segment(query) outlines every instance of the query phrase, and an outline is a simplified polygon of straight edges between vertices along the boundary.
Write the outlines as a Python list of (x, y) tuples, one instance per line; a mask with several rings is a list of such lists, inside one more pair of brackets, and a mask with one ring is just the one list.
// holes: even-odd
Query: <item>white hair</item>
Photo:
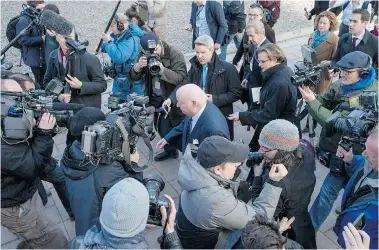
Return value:
[(201, 35), (203, 36), (199, 36), (195, 41), (195, 45), (200, 45), (210, 47), (214, 48), (212, 47), (214, 47), (214, 43), (213, 39), (210, 36), (206, 35)]
[(265, 28), (263, 22), (260, 20), (253, 20), (249, 22), (246, 27), (246, 30), (250, 28), (254, 28), (255, 32), (257, 33), (261, 33), (265, 34)]

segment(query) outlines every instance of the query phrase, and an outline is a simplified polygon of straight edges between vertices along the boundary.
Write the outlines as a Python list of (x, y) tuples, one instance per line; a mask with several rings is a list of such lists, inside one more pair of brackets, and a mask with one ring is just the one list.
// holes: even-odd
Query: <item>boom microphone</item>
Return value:
[(80, 110), (85, 107), (87, 106), (83, 104), (70, 103), (66, 103), (54, 102), (53, 105), (53, 110), (58, 110), (56, 111), (65, 110), (72, 110), (76, 111)]
[(40, 20), (40, 24), (46, 28), (47, 29), (54, 31), (58, 34), (62, 35), (67, 36), (71, 34), (74, 28), (73, 24), (62, 16), (50, 10), (44, 10), (41, 15)]

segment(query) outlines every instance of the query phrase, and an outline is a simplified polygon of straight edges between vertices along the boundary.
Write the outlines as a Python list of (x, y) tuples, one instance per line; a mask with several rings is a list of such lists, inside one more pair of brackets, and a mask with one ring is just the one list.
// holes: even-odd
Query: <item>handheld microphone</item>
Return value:
[(76, 111), (80, 110), (85, 107), (87, 106), (83, 104), (70, 103), (66, 103), (54, 102), (53, 105), (53, 110), (61, 111), (62, 110), (72, 110)]
[(71, 34), (74, 28), (73, 24), (68, 20), (62, 16), (50, 10), (44, 10), (41, 15), (40, 20), (40, 24), (46, 28), (47, 29), (54, 31), (58, 34), (62, 35), (67, 36)]

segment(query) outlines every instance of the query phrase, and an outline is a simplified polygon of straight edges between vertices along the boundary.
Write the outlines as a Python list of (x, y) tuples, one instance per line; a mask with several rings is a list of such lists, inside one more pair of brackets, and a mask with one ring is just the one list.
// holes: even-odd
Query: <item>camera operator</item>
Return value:
[[(55, 50), (59, 47), (59, 44), (56, 39), (56, 34), (55, 32), (48, 29), (46, 29), (45, 39), (44, 46), (44, 62), (47, 63), (49, 59), (51, 52)], [(54, 4), (46, 4), (45, 8), (44, 6), (44, 11), (46, 10), (50, 10), (56, 13), (56, 14), (60, 14), (59, 8)], [(42, 89), (45, 89), (46, 86), (43, 86)]]
[(268, 178), (271, 164), (283, 164), (288, 171), (288, 175), (279, 182), (279, 186), (283, 189), (274, 215), (274, 219), (286, 217), (289, 218), (294, 217), (296, 218), (288, 232), (288, 238), (292, 239), (307, 249), (316, 249), (316, 241), (315, 234), (310, 216), (308, 212), (308, 208), (313, 191), (316, 183), (315, 170), (315, 152), (309, 142), (299, 140), (299, 135), (298, 128), (293, 124), (286, 120), (278, 119), (270, 122), (264, 126), (259, 136), (259, 143), (260, 147), (258, 152), (263, 156), (262, 162), (253, 164), (249, 177), (254, 174), (252, 180), (247, 179), (252, 183), (252, 202), (260, 195), (264, 184)]
[[(41, 180), (46, 181), (52, 183), (56, 191), (58, 196), (61, 201), (71, 220), (74, 220), (74, 216), (71, 210), (70, 203), (63, 173), (61, 169), (57, 164), (57, 161), (51, 157), (47, 165), (44, 169), (45, 174), (41, 176)], [(33, 80), (27, 75), (22, 74), (18, 73), (11, 74), (8, 78), (17, 81), (12, 83), (7, 83), (8, 79), (2, 79), (2, 87), (10, 84), (15, 85), (18, 83), (22, 90), (15, 90), (18, 91), (26, 91), (35, 89)], [(42, 185), (39, 190), (43, 203), (46, 204), (47, 202), (47, 195)]]
[[(30, 31), (21, 36), (17, 41), (21, 46), (21, 53), (24, 63), (30, 67), (35, 79), (35, 82), (42, 86), (43, 79), (46, 69), (46, 62), (42, 59), (44, 59), (44, 53), (43, 49), (45, 40), (45, 36), (44, 34), (43, 27), (39, 25), (35, 25)], [(42, 10), (45, 6), (45, 1), (26, 1), (28, 7), (21, 12), (21, 16), (16, 26), (16, 36), (29, 25), (37, 15), (41, 13)]]
[[(178, 50), (164, 41), (159, 40), (158, 36), (153, 33), (146, 33), (142, 38), (140, 42), (142, 47), (145, 51), (149, 50), (148, 46), (149, 42), (153, 41), (157, 44), (153, 53), (159, 56), (159, 64), (160, 70), (157, 76), (152, 76), (150, 70), (150, 65), (148, 65), (148, 58), (144, 55), (141, 56), (138, 61), (130, 71), (130, 79), (133, 81), (140, 80), (144, 77), (146, 84), (146, 88), (152, 88), (153, 95), (150, 101), (156, 108), (161, 106), (162, 101), (159, 97), (157, 101), (154, 95), (161, 96), (165, 99), (169, 98), (169, 97), (178, 84), (182, 82), (187, 73), (186, 65), (183, 54)], [(178, 125), (184, 118), (183, 114), (178, 107), (172, 105), (172, 108), (165, 111), (169, 111), (168, 115), (164, 112), (155, 112), (155, 125), (161, 137), (165, 137), (171, 129)], [(158, 154), (154, 158), (155, 161), (162, 161), (171, 158), (177, 158), (178, 154), (177, 149), (172, 145), (166, 145), (163, 152)], [(148, 93), (152, 90), (148, 90), (146, 92)]]
[[(146, 188), (139, 182), (131, 178), (125, 178), (114, 185), (106, 194), (103, 201), (100, 217), (100, 221), (101, 227), (93, 226), (85, 233), (77, 237), (70, 242), (68, 249), (148, 249), (149, 245), (144, 236), (144, 231), (146, 227), (149, 214), (149, 195)], [(181, 245), (177, 235), (174, 229), (176, 212), (175, 204), (171, 196), (165, 195), (169, 202), (170, 211), (166, 211), (165, 207), (161, 205), (160, 210), (162, 214), (161, 225), (167, 224), (161, 245), (161, 249), (181, 249)]]
[[(308, 88), (299, 87), (300, 92), (307, 103), (306, 107), (312, 116), (324, 127), (325, 121), (334, 113), (338, 111), (341, 112), (342, 118), (346, 118), (349, 113), (359, 105), (353, 100), (360, 96), (364, 90), (371, 90), (377, 93), (378, 87), (375, 70), (372, 66), (371, 58), (366, 54), (360, 51), (354, 51), (344, 56), (337, 62), (337, 66), (341, 71), (341, 79), (334, 82), (326, 93), (318, 97)], [(310, 211), (311, 218), (316, 232), (328, 216), (338, 195), (339, 191), (343, 188), (346, 180), (346, 174), (344, 169), (342, 160), (335, 155), (338, 145), (342, 135), (338, 132), (331, 137), (326, 137), (325, 128), (320, 133), (319, 148), (319, 158), (325, 162), (326, 166), (330, 168), (330, 172), (324, 181), (319, 194), (316, 199)], [(357, 144), (353, 144), (353, 149), (355, 154), (360, 154), (362, 151), (361, 146)]]
[(294, 74), (290, 68), (285, 65), (285, 61), (284, 52), (277, 45), (269, 43), (260, 47), (257, 52), (258, 57), (257, 58), (258, 65), (262, 70), (263, 85), (260, 90), (259, 103), (260, 107), (249, 111), (239, 112), (229, 115), (228, 119), (234, 121), (240, 120), (242, 125), (254, 125), (255, 127), (254, 135), (249, 145), (251, 151), (258, 151), (259, 147), (258, 140), (260, 132), (264, 125), (272, 120), (279, 119), (284, 119), (296, 124), (296, 120), (295, 113), (297, 101), (297, 93), (296, 88), (292, 83), (291, 78)]
[(344, 34), (340, 36), (337, 49), (335, 53), (331, 62), (332, 69), (333, 68), (339, 67), (335, 64), (345, 55), (354, 51), (361, 51), (365, 53), (371, 57), (377, 74), (378, 74), (378, 37), (372, 34), (366, 29), (369, 23), (370, 15), (368, 11), (364, 9), (357, 9), (352, 12), (350, 19), (349, 28), (349, 33)]
[[(86, 126), (92, 125), (98, 121), (105, 121), (105, 115), (101, 110), (93, 107), (86, 107), (79, 111), (71, 118), (69, 126), (69, 131), (76, 140), (69, 146), (64, 151), (61, 161), (61, 166), (65, 175), (66, 183), (67, 188), (71, 203), (71, 207), (75, 216), (76, 223), (75, 224), (76, 235), (84, 235), (86, 231), (94, 225), (100, 223), (98, 221), (101, 208), (101, 202), (105, 194), (109, 189), (113, 185), (120, 180), (127, 177), (132, 177), (142, 181), (142, 173), (129, 173), (123, 163), (115, 160), (110, 164), (100, 163), (95, 159), (90, 159), (81, 151), (82, 145), (82, 133)], [(131, 155), (132, 164), (138, 163), (138, 153)]]
[[(59, 31), (55, 31), (57, 40), (59, 44), (59, 48), (51, 52), (49, 60), (47, 64), (47, 69), (43, 81), (43, 86), (46, 86), (55, 77), (69, 85), (71, 93), (66, 101), (73, 103), (85, 104), (86, 105), (101, 108), (101, 94), (106, 90), (107, 86), (99, 59), (94, 55), (87, 52), (78, 55), (75, 61), (74, 70), (77, 74), (74, 76), (69, 75), (69, 64), (71, 50), (66, 43), (66, 39), (76, 40), (75, 31), (71, 23), (71, 27), (70, 32), (62, 34), (59, 34)], [(65, 95), (61, 95), (59, 99), (63, 102)]]
[[(345, 235), (342, 233), (348, 224), (353, 222), (362, 214), (364, 214), (363, 228), (358, 229), (365, 231), (371, 239), (369, 246), (370, 249), (378, 249), (378, 127), (376, 126), (370, 133), (365, 144), (365, 149), (361, 155), (353, 155), (351, 148), (349, 152), (340, 146), (337, 149), (337, 156), (341, 158), (345, 163), (346, 172), (347, 172), (350, 178), (345, 188), (341, 204), (341, 213), (338, 215), (336, 223), (333, 229), (338, 237), (338, 242), (342, 248), (346, 248)], [(357, 242), (350, 242), (351, 245), (357, 244)]]
[[(31, 113), (24, 113), (23, 118), (15, 117), (9, 117), (7, 107), (5, 99), (2, 98), (2, 112), (1, 116), (2, 124), (1, 157), (1, 225), (5, 227), (11, 232), (18, 236), (22, 240), (16, 248), (51, 248), (64, 249), (67, 244), (67, 238), (59, 225), (55, 224), (47, 214), (40, 196), (37, 190), (42, 187), (41, 178), (46, 175), (46, 169), (50, 164), (51, 156), (54, 142), (51, 133), (55, 123), (55, 117), (45, 112), (37, 125)], [(2, 90), (13, 91), (23, 91), (13, 80), (2, 80)], [(33, 129), (32, 137), (23, 142), (15, 138), (15, 133), (20, 133), (24, 133), (21, 137), (28, 136), (32, 133)], [(16, 136), (20, 139), (20, 134)]]
[(253, 202), (252, 206), (248, 205), (237, 198), (238, 181), (234, 181), (235, 173), (247, 157), (249, 150), (247, 146), (236, 142), (232, 142), (227, 139), (220, 136), (210, 136), (203, 141), (200, 145), (197, 152), (197, 159), (193, 158), (190, 145), (186, 150), (182, 159), (178, 175), (178, 182), (183, 190), (180, 197), (180, 204), (177, 215), (176, 227), (179, 237), (184, 248), (208, 249), (219, 248), (224, 248), (225, 239), (230, 235), (231, 231), (242, 229), (255, 215), (260, 213), (271, 219), (273, 215), (282, 189), (278, 187), (278, 182), (287, 175), (287, 169), (281, 164), (273, 165), (269, 175), (270, 179), (263, 189), (260, 196)]
[(116, 13), (110, 27), (112, 34), (107, 33), (103, 33), (102, 38), (104, 42), (102, 44), (102, 50), (108, 54), (112, 62), (108, 73), (110, 77), (114, 79), (112, 90), (113, 94), (121, 93), (120, 100), (125, 101), (127, 100), (127, 96), (131, 93), (135, 93), (143, 96), (144, 85), (140, 82), (136, 82), (133, 84), (129, 83), (128, 75), (133, 63), (137, 57), (139, 52), (139, 38), (143, 36), (143, 32), (138, 26), (128, 20), (127, 16), (121, 13)]

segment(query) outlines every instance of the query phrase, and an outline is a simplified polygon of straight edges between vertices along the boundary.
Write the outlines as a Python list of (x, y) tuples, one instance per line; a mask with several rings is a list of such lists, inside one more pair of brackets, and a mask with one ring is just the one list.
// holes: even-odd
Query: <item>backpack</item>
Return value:
[[(22, 16), (26, 16), (29, 20), (30, 21), (31, 21), (27, 14), (25, 15), (22, 13), (12, 18), (8, 23), (6, 29), (6, 36), (9, 42), (13, 40), (16, 36), (16, 26)], [(12, 46), (18, 49), (21, 49), (22, 47), (17, 41), (16, 42), (12, 44)]]
[(225, 18), (228, 20), (233, 20), (237, 18), (241, 13), (244, 14), (244, 1), (242, 0), (234, 0), (232, 1), (225, 1), (223, 2)]

